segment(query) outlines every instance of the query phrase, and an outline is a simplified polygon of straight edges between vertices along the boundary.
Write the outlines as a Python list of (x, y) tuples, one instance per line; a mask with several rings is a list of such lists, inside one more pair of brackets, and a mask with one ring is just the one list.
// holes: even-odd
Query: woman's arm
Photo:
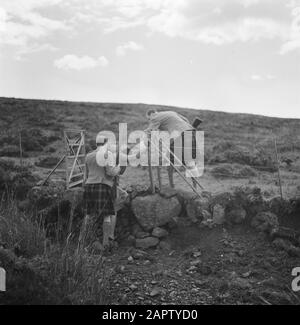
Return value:
[(120, 171), (120, 167), (119, 165), (115, 166), (107, 166), (109, 165), (105, 166), (105, 171), (108, 176), (114, 177), (118, 175), (119, 175)]

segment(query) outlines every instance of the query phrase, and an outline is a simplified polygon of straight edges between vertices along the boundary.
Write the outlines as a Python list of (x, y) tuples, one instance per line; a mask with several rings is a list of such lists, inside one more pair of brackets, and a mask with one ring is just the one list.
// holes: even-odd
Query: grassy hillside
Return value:
[[(221, 190), (229, 184), (234, 185), (239, 185), (250, 181), (261, 185), (262, 181), (254, 178), (262, 175), (265, 179), (262, 184), (277, 182), (275, 173), (276, 169), (274, 145), (274, 137), (277, 138), (281, 166), (285, 185), (288, 191), (295, 189), (290, 186), (296, 187), (300, 170), (300, 119), (283, 119), (244, 114), (234, 114), (204, 110), (195, 110), (182, 108), (139, 104), (95, 103), (35, 100), (7, 98), (0, 98), (0, 156), (17, 161), (19, 154), (19, 131), (22, 135), (22, 144), (25, 160), (33, 166), (52, 167), (59, 158), (63, 152), (62, 130), (66, 128), (74, 128), (85, 129), (87, 133), (87, 146), (89, 151), (93, 147), (95, 135), (101, 130), (108, 130), (117, 131), (119, 122), (127, 122), (129, 131), (144, 129), (147, 125), (145, 114), (148, 109), (154, 107), (160, 110), (172, 109), (186, 116), (192, 121), (198, 115), (204, 120), (203, 127), (205, 134), (205, 156), (208, 180), (203, 179), (209, 190), (216, 191), (215, 185)], [(127, 181), (134, 182), (136, 177)], [(39, 169), (40, 175), (44, 172)], [(137, 172), (145, 174), (142, 170)], [(239, 184), (234, 184), (237, 179)]]
[[(135, 239), (133, 229), (137, 224), (132, 224), (132, 213), (127, 209), (121, 212), (117, 227), (127, 240), (118, 240), (120, 245), (110, 258), (103, 258), (99, 245), (88, 246), (89, 236), (93, 237), (96, 227), (86, 233), (81, 227), (83, 218), (83, 204), (74, 213), (72, 236), (67, 231), (70, 215), (70, 202), (63, 199), (58, 204), (57, 199), (61, 194), (57, 186), (43, 187), (30, 191), (39, 180), (44, 178), (64, 153), (62, 134), (65, 128), (85, 129), (87, 133), (87, 150), (92, 149), (95, 143), (95, 135), (101, 130), (117, 131), (119, 122), (127, 122), (129, 130), (141, 130), (147, 126), (145, 115), (147, 109), (154, 106), (139, 104), (106, 104), (0, 98), (0, 266), (6, 268), (8, 276), (8, 294), (0, 296), (0, 304), (132, 304), (172, 303), (183, 304), (220, 304), (237, 303), (300, 304), (297, 296), (282, 289), (290, 287), (290, 272), (300, 254), (298, 246), (290, 246), (280, 240), (276, 245), (245, 224), (236, 227), (225, 225), (211, 229), (191, 222), (188, 217), (179, 218), (177, 227), (173, 225), (163, 247), (147, 251), (141, 251), (134, 248)], [(174, 109), (192, 120), (198, 115), (204, 120), (203, 127), (205, 134), (205, 172), (200, 181), (204, 188), (215, 195), (216, 202), (235, 197), (239, 204), (249, 205), (252, 214), (267, 206), (279, 212), (284, 224), (296, 228), (299, 224), (298, 211), (290, 216), (295, 200), (274, 200), (268, 205), (266, 201), (279, 195), (278, 178), (274, 147), (274, 136), (278, 143), (284, 198), (294, 197), (300, 193), (300, 120), (290, 120), (248, 115), (165, 107), (158, 106), (158, 110)], [(121, 185), (149, 185), (148, 169), (143, 167), (133, 168), (129, 167), (121, 178)], [(64, 165), (52, 178), (54, 182), (65, 177)], [(177, 174), (175, 180), (176, 187), (189, 189)], [(20, 166), (19, 147), (21, 133), (24, 166)], [(223, 193), (242, 186), (248, 187), (245, 191), (237, 190), (233, 196)], [(167, 184), (167, 172), (163, 169), (163, 184)], [(275, 283), (270, 290), (269, 278), (274, 279)], [(158, 286), (159, 294), (151, 292)], [(226, 203), (226, 207), (232, 205), (232, 200)]]

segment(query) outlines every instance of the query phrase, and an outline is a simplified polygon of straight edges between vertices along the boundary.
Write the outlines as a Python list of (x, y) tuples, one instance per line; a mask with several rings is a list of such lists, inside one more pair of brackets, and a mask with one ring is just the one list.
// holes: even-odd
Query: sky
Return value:
[(0, 96), (81, 101), (141, 103), (179, 106), (200, 109), (259, 114), (270, 116), (300, 118), (300, 0), (0, 0)]

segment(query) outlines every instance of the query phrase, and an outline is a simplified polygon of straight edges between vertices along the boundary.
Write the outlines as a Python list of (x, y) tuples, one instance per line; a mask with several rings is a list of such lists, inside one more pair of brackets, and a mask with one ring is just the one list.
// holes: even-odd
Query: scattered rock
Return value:
[(139, 260), (145, 260), (150, 258), (148, 253), (142, 250), (138, 249), (134, 249), (131, 251), (131, 255), (134, 259)]
[(202, 263), (201, 259), (197, 259), (193, 261), (191, 261), (190, 265), (192, 266), (196, 266), (201, 264)]
[(127, 260), (129, 261), (127, 262), (133, 262), (134, 260), (135, 259), (131, 256), (129, 256)]
[(154, 228), (154, 229), (152, 233), (152, 236), (159, 238), (163, 238), (168, 236), (168, 231), (162, 228), (158, 227)]
[(235, 278), (231, 281), (231, 285), (235, 287), (243, 290), (248, 289), (252, 288), (251, 287), (251, 285), (247, 279), (239, 277), (236, 278)]
[(197, 272), (205, 276), (210, 276), (208, 275), (212, 274), (213, 271), (211, 267), (207, 265), (203, 264), (199, 264), (198, 266), (197, 264)]
[(132, 284), (129, 286), (130, 290), (135, 291), (139, 288), (135, 285), (133, 284)]
[(154, 288), (150, 293), (150, 297), (156, 297), (162, 293), (162, 289), (158, 287)]
[(193, 257), (196, 258), (200, 257), (202, 254), (202, 252), (200, 251), (197, 251), (193, 252)]
[(148, 238), (138, 239), (136, 241), (136, 246), (137, 248), (146, 249), (156, 247), (159, 243), (159, 239), (155, 237), (146, 237)]
[(171, 220), (179, 215), (181, 211), (181, 205), (176, 197), (173, 197), (168, 199), (164, 198), (157, 194), (143, 197), (136, 197), (132, 202), (132, 209), (135, 216), (138, 222), (142, 227), (146, 231), (151, 231), (153, 228), (162, 226), (168, 224)]

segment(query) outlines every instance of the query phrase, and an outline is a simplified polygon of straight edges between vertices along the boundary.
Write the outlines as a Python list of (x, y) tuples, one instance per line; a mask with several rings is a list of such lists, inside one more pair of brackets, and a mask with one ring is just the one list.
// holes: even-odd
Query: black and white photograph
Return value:
[(138, 320), (201, 320), (201, 306), (220, 305), (300, 305), (300, 0), (0, 0), (0, 312), (7, 305), (30, 305), (97, 306), (97, 320), (118, 320), (134, 323)]

